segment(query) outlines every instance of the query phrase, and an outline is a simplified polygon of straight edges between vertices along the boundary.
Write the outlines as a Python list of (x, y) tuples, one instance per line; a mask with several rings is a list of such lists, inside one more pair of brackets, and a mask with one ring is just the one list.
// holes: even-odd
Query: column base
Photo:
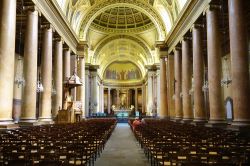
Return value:
[(189, 123), (195, 126), (204, 126), (207, 122), (207, 120), (203, 119), (194, 119), (193, 122)]
[(52, 118), (53, 117), (39, 117), (38, 121), (41, 122), (49, 122), (53, 121)]
[(227, 122), (224, 120), (209, 120), (208, 123), (205, 124), (206, 127), (214, 127), (217, 128), (215, 127), (222, 128), (226, 128), (227, 126)]
[(171, 118), (167, 116), (166, 116), (158, 116), (159, 119), (162, 119), (167, 120)]
[(182, 122), (186, 123), (190, 123), (194, 120), (191, 118), (184, 118), (183, 117)]
[(21, 118), (19, 122), (18, 123), (21, 127), (30, 126), (36, 126), (33, 124), (37, 123), (37, 119), (33, 118)]
[(19, 123), (24, 123), (22, 122), (27, 123), (33, 123), (37, 122), (37, 119), (35, 118), (21, 118), (19, 121)]
[(55, 122), (53, 121), (39, 121), (35, 124), (38, 125), (44, 125), (55, 124)]
[(234, 126), (245, 127), (250, 127), (250, 120), (233, 120), (232, 124), (230, 125)]
[(237, 131), (250, 133), (250, 121), (233, 121), (229, 127), (228, 125), (228, 129), (230, 130), (234, 130)]
[(0, 130), (3, 129), (15, 129), (19, 128), (19, 125), (12, 122), (13, 121), (8, 121), (6, 122), (0, 122)]
[(175, 122), (179, 122), (182, 121), (183, 118), (181, 117), (176, 117), (174, 118)]

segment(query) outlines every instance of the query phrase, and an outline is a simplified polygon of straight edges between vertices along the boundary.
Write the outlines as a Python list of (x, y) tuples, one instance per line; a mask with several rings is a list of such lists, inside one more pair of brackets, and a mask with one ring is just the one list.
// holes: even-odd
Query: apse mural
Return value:
[(105, 71), (104, 76), (105, 79), (115, 80), (126, 81), (133, 80), (137, 80), (141, 78), (141, 74), (139, 68), (134, 64), (130, 62), (113, 62), (113, 63), (109, 65)]

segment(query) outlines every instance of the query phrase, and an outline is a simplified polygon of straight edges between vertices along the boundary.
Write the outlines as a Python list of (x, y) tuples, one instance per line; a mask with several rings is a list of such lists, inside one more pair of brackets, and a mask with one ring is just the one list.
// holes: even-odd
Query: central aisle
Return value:
[(148, 166), (150, 165), (142, 150), (136, 140), (128, 124), (120, 123), (118, 123), (115, 129), (107, 143), (104, 150), (101, 154), (100, 159), (99, 157), (95, 163), (95, 166)]

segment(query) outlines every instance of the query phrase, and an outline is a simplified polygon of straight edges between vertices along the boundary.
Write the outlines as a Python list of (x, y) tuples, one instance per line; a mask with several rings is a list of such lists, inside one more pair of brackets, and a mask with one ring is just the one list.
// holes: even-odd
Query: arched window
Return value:
[(227, 97), (225, 101), (226, 116), (227, 120), (233, 120), (233, 101), (231, 97)]

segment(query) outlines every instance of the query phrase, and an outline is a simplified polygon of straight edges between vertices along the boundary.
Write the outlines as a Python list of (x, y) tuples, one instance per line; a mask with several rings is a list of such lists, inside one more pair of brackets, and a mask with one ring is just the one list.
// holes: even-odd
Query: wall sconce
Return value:
[(44, 89), (42, 83), (41, 84), (41, 79), (39, 75), (39, 80), (37, 82), (37, 93), (39, 93), (43, 92)]
[(225, 69), (225, 75), (223, 79), (221, 81), (221, 86), (225, 86), (228, 87), (228, 86), (232, 81), (231, 76), (230, 78), (230, 74), (228, 62), (227, 60), (229, 59), (227, 57), (223, 58), (225, 59), (225, 66), (226, 64)]
[[(24, 86), (25, 84), (25, 80), (21, 75), (20, 73), (16, 73), (15, 80), (14, 78), (14, 83), (18, 85), (18, 89), (20, 86)], [(20, 70), (21, 70), (21, 57), (19, 56), (18, 58), (17, 71)]]
[(24, 86), (25, 85), (25, 81), (24, 78), (19, 76), (20, 77), (15, 77), (15, 84), (19, 85), (18, 86), (18, 89), (20, 86)]
[(52, 81), (52, 88), (51, 93), (52, 95), (56, 95), (57, 93), (55, 87), (53, 79)]
[(209, 87), (208, 82), (209, 81), (205, 81), (203, 86), (202, 87), (202, 91), (207, 92), (208, 92)]

